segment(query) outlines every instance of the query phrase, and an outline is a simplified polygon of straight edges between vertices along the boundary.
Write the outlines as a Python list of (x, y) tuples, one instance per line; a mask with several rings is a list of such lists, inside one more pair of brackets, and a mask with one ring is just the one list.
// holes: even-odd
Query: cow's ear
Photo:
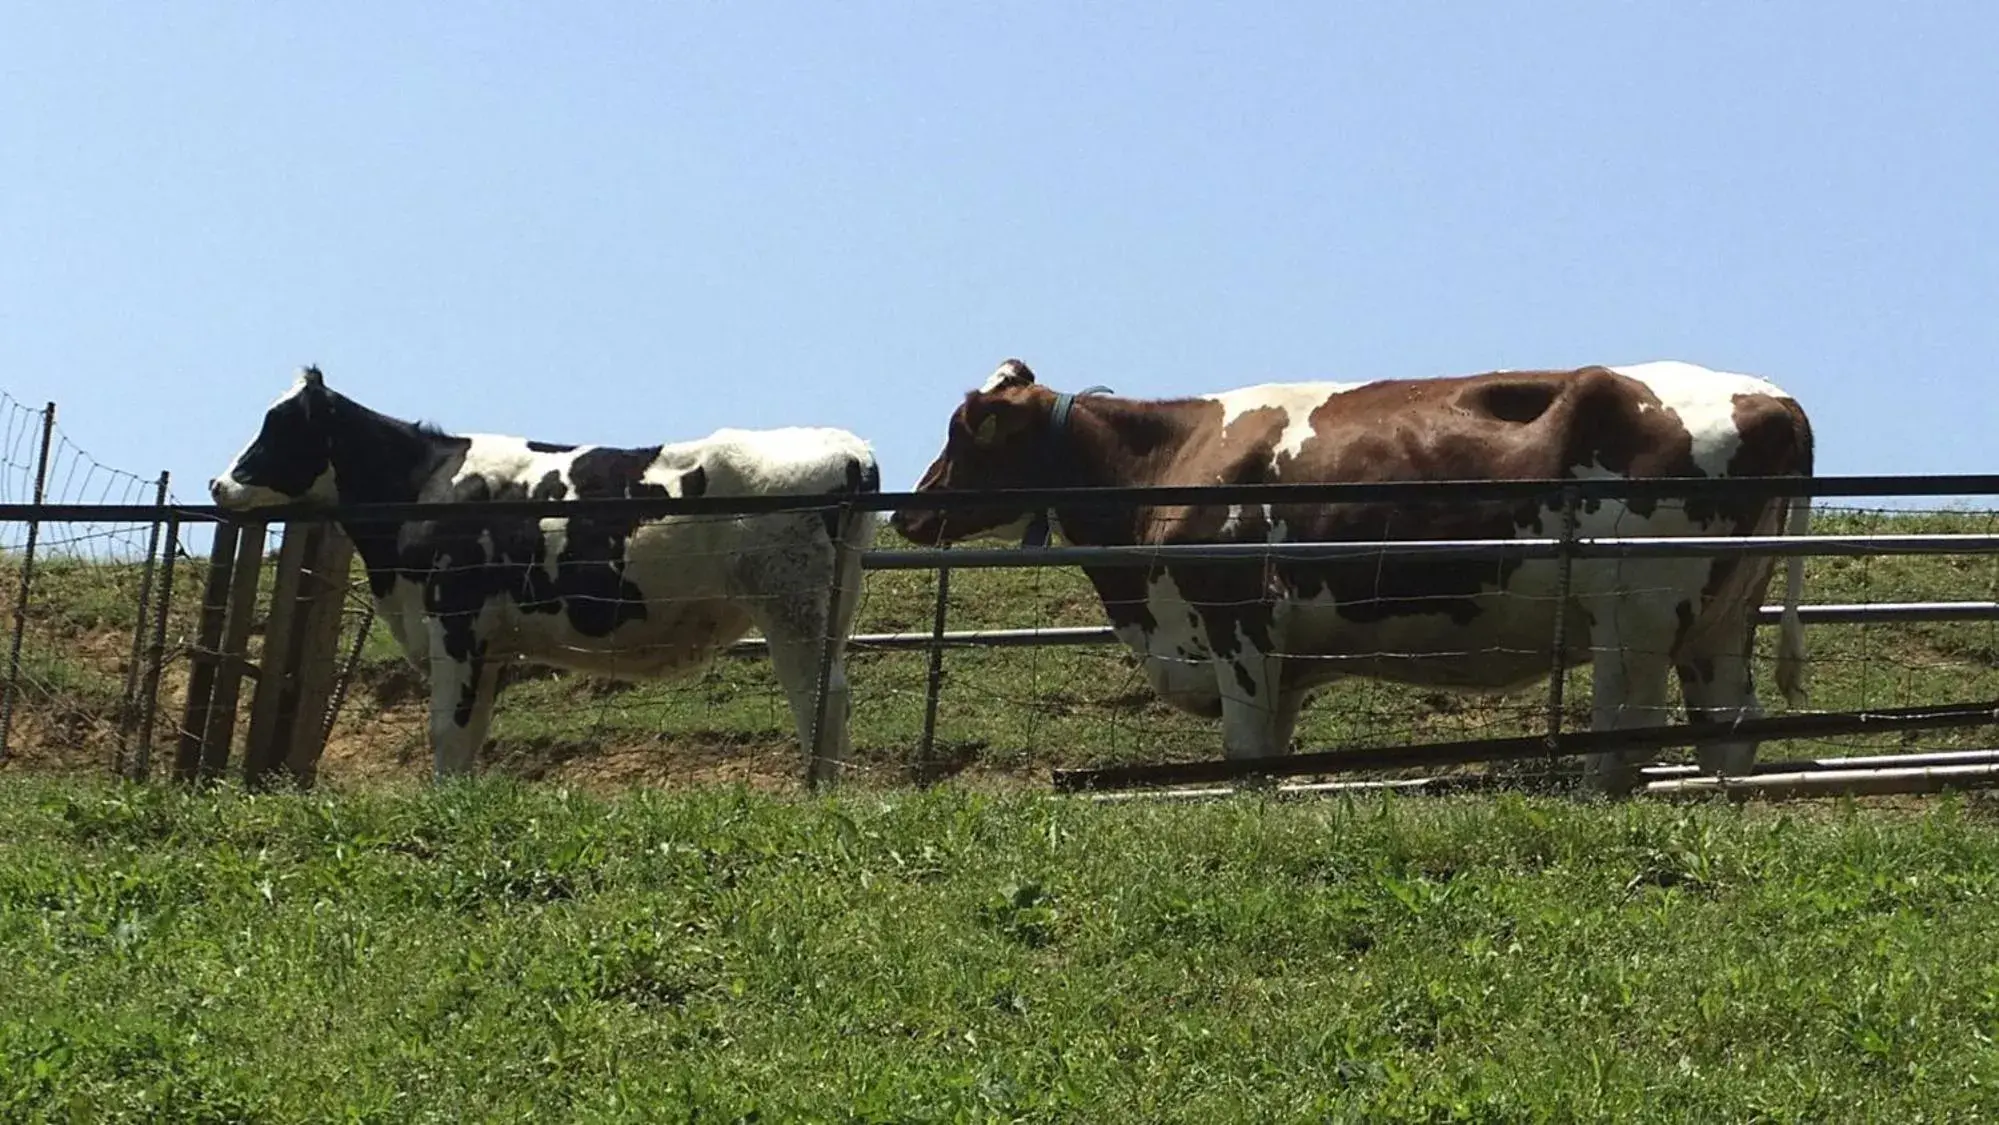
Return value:
[(306, 419), (314, 420), (325, 411), (325, 401), (328, 393), (324, 385), (323, 377), (317, 366), (308, 366), (301, 369), (298, 376), (299, 389), (296, 398)]
[(974, 399), (976, 406), (967, 412), (967, 424), (975, 444), (983, 448), (1004, 447), (1021, 434), (1032, 428), (1036, 414), (1034, 405), (1015, 397), (986, 397)]
[(1000, 364), (980, 389), (982, 393), (991, 393), (1010, 388), (1028, 386), (1035, 383), (1035, 376), (1025, 363), (1017, 359), (1009, 358)]

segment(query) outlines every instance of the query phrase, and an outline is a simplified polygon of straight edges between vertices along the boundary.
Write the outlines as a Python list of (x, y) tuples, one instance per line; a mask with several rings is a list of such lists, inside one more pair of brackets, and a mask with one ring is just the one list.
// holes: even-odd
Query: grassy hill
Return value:
[[(1122, 647), (951, 651), (935, 752), (917, 761), (926, 659), (922, 653), (857, 652), (852, 656), (856, 785), (893, 786), (954, 776), (992, 784), (1040, 783), (1048, 766), (1210, 757), (1219, 753), (1218, 725), (1184, 716), (1158, 703)], [(637, 686), (524, 669), (503, 694), (486, 768), (511, 775), (607, 786), (737, 780), (789, 788), (798, 771), (790, 717), (764, 660), (728, 658), (699, 679)], [(57, 559), (43, 565), (30, 608), (12, 769), (99, 769), (111, 756), (135, 610), (136, 567)], [(1820, 627), (1809, 630), (1814, 708), (1831, 710), (1999, 697), (1999, 623)], [(1354, 680), (1327, 689), (1308, 709), (1298, 735), (1306, 748), (1384, 744), (1540, 730), (1542, 691), (1511, 696), (1455, 695)], [(422, 684), (378, 624), (370, 635), (330, 747), (324, 776), (329, 783), (423, 777), (427, 771)], [(1999, 560), (1988, 558), (1813, 559), (1808, 568), (1807, 601), (1820, 603), (1987, 599), (1999, 592)], [(949, 625), (952, 629), (1103, 624), (1101, 609), (1077, 570), (957, 571)], [(933, 574), (883, 571), (869, 575), (858, 627), (863, 633), (928, 629), (934, 597)], [(1825, 532), (1992, 531), (1996, 520), (1986, 513), (1896, 514), (1821, 512), (1814, 529)], [(171, 641), (191, 638), (204, 565), (184, 559), (176, 579)], [(1766, 747), (1765, 754), (1824, 755), (1916, 745), (1916, 735)], [(1992, 730), (1923, 733), (1921, 746), (1991, 745)], [(1567, 696), (1573, 725), (1587, 725), (1588, 670), (1573, 672)], [(160, 729), (171, 734), (184, 665), (168, 672)], [(1767, 660), (1775, 631), (1765, 629), (1759, 681), (1772, 712), (1780, 711)], [(358, 598), (343, 652), (360, 621)], [(12, 612), (0, 599), (0, 622)]]
[(801, 799), (726, 787), (593, 798), (564, 787), (492, 779), (435, 790), (255, 797), (19, 776), (0, 785), (0, 1119), (25, 1122), (944, 1121), (1972, 1121), (1999, 1113), (1999, 849), (1985, 801), (1945, 798), (1914, 814), (1879, 808), (1597, 805), (1519, 796), (1120, 806), (954, 789)]
[[(1214, 729), (1163, 711), (1117, 649), (954, 652), (937, 762), (913, 761), (924, 669), (920, 653), (856, 658), (858, 786), (801, 798), (788, 722), (760, 661), (729, 661), (689, 684), (612, 687), (573, 677), (529, 676), (511, 687), (485, 779), (428, 788), (415, 677), (371, 637), (319, 793), (263, 795), (120, 785), (61, 773), (100, 770), (113, 742), (136, 576), (127, 567), (55, 565), (30, 608), (29, 681), (0, 797), (0, 1121), (1271, 1121), (1944, 1121), (1999, 1116), (1999, 854), (1991, 795), (1793, 805), (1590, 804), (1530, 795), (1105, 804), (1024, 793), (1050, 764), (1213, 754)], [(1999, 624), (1814, 629), (1817, 707), (1999, 696)], [(1307, 739), (1381, 742), (1516, 727), (1539, 716), (1539, 698), (1455, 700), (1359, 684), (1329, 692), (1311, 711)], [(1813, 602), (1991, 598), (1994, 560), (1829, 560), (1811, 567)], [(954, 627), (1096, 623), (1098, 611), (1073, 572), (955, 574)], [(862, 629), (921, 629), (930, 619), (928, 575), (873, 575)], [(1833, 516), (1822, 527), (1904, 531), (1989, 531), (1988, 516)], [(200, 567), (184, 567), (173, 634), (190, 628)], [(1986, 730), (1924, 735), (1929, 744), (1979, 744)], [(960, 784), (915, 790), (907, 782), (955, 771)]]

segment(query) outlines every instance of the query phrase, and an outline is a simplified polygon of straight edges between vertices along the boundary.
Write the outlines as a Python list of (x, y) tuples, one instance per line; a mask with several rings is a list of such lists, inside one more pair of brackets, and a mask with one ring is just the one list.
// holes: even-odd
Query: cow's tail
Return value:
[[(878, 512), (856, 508), (829, 513), (828, 531), (834, 542), (839, 571), (835, 582), (840, 598), (833, 608), (834, 624), (843, 645), (847, 629), (859, 602), (861, 579), (861, 555), (874, 546), (879, 518)], [(861, 496), (879, 493), (881, 477), (878, 465), (871, 450), (848, 460), (845, 485), (834, 489), (836, 493)]]
[[(1802, 594), (1804, 557), (1793, 556), (1786, 560), (1785, 595), (1781, 614), (1776, 671), (1777, 683), (1791, 709), (1803, 709), (1808, 698), (1804, 683), (1807, 658), (1803, 625), (1799, 611)], [(1800, 496), (1789, 500), (1787, 535), (1802, 536), (1809, 532), (1811, 498)]]
[[(866, 510), (854, 510), (847, 513), (844, 525), (840, 530), (842, 543), (852, 553), (857, 554), (873, 547), (880, 513)], [(859, 467), (849, 472), (849, 491), (856, 495), (869, 495), (879, 493), (881, 482), (880, 471), (871, 451), (865, 460), (855, 462)]]

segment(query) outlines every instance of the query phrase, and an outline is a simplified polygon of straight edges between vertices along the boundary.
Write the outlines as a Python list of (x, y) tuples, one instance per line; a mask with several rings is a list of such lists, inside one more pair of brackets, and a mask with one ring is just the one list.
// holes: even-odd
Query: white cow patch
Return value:
[(1740, 445), (1740, 437), (1735, 427), (1733, 398), (1737, 395), (1764, 395), (1780, 398), (1790, 397), (1771, 383), (1755, 377), (1711, 370), (1694, 364), (1677, 361), (1658, 361), (1610, 368), (1614, 372), (1644, 384), (1658, 397), (1664, 408), (1673, 412), (1693, 439), (1692, 458), (1703, 473), (1712, 476), (1724, 476)]
[(1311, 413), (1332, 397), (1367, 384), (1360, 383), (1308, 382), (1304, 383), (1261, 384), (1198, 397), (1220, 403), (1224, 409), (1223, 424), (1224, 429), (1245, 414), (1258, 410), (1274, 408), (1285, 412), (1285, 426), (1273, 450), (1273, 457), (1297, 456), (1314, 434)]
[(1140, 657), (1149, 684), (1168, 703), (1197, 711), (1213, 709), (1218, 699), (1216, 673), (1211, 663), (1212, 651), (1204, 628), (1170, 575), (1163, 572), (1152, 575), (1147, 586), (1146, 607), (1155, 624), (1149, 632), (1136, 625), (1120, 626), (1113, 632)]
[(989, 394), (1009, 386), (1033, 382), (1033, 375), (1023, 364), (1010, 360), (1000, 365), (980, 388), (980, 393)]

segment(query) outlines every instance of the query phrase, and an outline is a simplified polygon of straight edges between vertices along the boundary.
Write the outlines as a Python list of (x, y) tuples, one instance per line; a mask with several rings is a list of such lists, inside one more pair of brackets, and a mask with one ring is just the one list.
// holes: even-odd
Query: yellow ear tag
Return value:
[(975, 441), (981, 445), (991, 445), (998, 437), (998, 420), (996, 415), (989, 414), (981, 423), (975, 433)]

